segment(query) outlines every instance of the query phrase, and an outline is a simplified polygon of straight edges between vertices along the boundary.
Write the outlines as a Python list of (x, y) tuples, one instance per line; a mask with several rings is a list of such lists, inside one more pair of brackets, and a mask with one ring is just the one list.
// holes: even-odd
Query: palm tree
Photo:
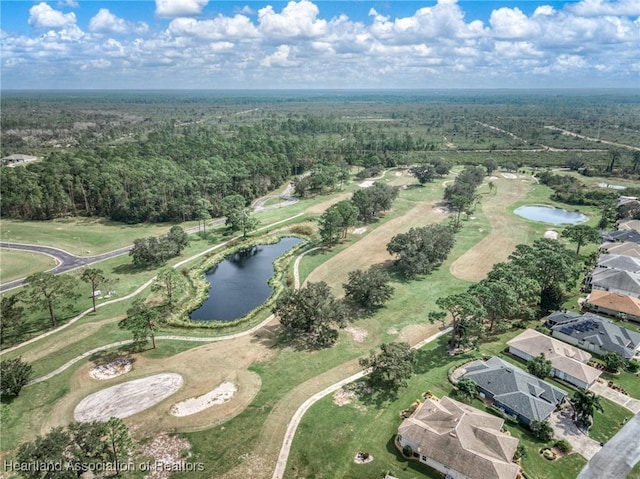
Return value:
[(489, 181), (488, 184), (488, 185), (490, 192), (491, 193), (495, 187), (495, 183), (493, 181)]
[(578, 423), (585, 423), (587, 431), (591, 425), (594, 412), (596, 410), (604, 412), (603, 408), (600, 402), (600, 397), (592, 392), (579, 390), (574, 393), (572, 401), (574, 409), (576, 413), (576, 418)]

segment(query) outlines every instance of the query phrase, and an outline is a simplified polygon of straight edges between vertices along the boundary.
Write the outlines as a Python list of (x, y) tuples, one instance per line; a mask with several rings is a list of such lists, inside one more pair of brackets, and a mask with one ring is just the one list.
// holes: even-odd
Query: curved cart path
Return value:
[[(236, 333), (222, 336), (212, 337), (169, 335), (159, 335), (154, 338), (158, 341), (171, 340), (210, 343), (230, 340), (253, 334), (265, 326), (276, 317), (272, 314), (263, 321), (249, 329)], [(99, 352), (131, 344), (135, 341), (131, 339), (108, 344), (95, 348), (75, 357), (53, 371), (45, 375), (30, 381), (27, 386), (43, 382), (63, 372), (70, 367), (79, 362)], [(126, 297), (111, 302), (121, 301), (137, 294), (149, 285), (154, 280), (151, 279), (137, 290)], [(298, 268), (300, 259), (312, 249), (302, 253), (298, 256), (294, 265), (294, 276), (298, 278)], [(90, 309), (73, 319), (76, 321), (92, 310)], [(182, 262), (174, 267), (178, 267), (193, 258), (193, 257)], [(30, 341), (33, 341), (45, 336), (43, 335)], [(299, 281), (298, 284), (295, 289), (299, 288)], [(104, 306), (109, 303), (103, 303)], [(71, 323), (69, 323), (63, 326), (67, 326)], [(10, 349), (2, 352), (10, 351)]]
[[(56, 267), (49, 271), (53, 274), (60, 274), (109, 259), (126, 254), (133, 248), (133, 244), (115, 250), (98, 255), (90, 256), (79, 256), (58, 248), (24, 243), (0, 242), (0, 248), (5, 249), (13, 249), (37, 252), (48, 255), (56, 259), (60, 263)], [(254, 212), (257, 212), (280, 208), (292, 205), (299, 201), (297, 197), (290, 196), (292, 185), (290, 184), (281, 195), (268, 195), (257, 200), (253, 204)], [(7, 283), (0, 284), (0, 293), (8, 291), (19, 287), (23, 285), (25, 278), (21, 278)], [(263, 206), (265, 201), (280, 196), (284, 201), (275, 205)], [(217, 227), (225, 224), (226, 218), (222, 217), (214, 220), (207, 226), (212, 227)], [(194, 234), (201, 230), (201, 226), (196, 226), (185, 229), (188, 234)]]
[[(68, 327), (93, 311), (93, 309), (89, 308), (63, 325), (10, 348), (0, 351), (0, 355), (16, 350), (44, 338), (54, 334)], [(197, 258), (210, 253), (222, 247), (231, 242), (241, 238), (241, 234), (226, 241), (194, 255), (181, 261), (173, 266), (173, 268), (178, 268), (187, 263)], [(99, 304), (96, 308), (104, 307), (108, 305), (127, 300), (139, 294), (145, 289), (152, 284), (156, 277), (155, 276), (128, 295)], [(303, 215), (305, 213), (300, 213), (280, 221), (259, 228), (255, 231), (258, 231), (269, 228)], [(116, 346), (110, 345), (106, 345), (105, 349)]]

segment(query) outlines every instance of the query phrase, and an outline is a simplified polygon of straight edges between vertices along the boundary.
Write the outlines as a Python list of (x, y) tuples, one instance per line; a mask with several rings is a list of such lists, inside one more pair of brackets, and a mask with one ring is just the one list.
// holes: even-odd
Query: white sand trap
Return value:
[(367, 230), (367, 228), (365, 227), (358, 227), (360, 228), (356, 228), (351, 232), (354, 234), (359, 235), (364, 234)]
[(114, 378), (129, 372), (132, 368), (132, 359), (129, 357), (122, 356), (108, 363), (98, 365), (92, 369), (89, 373), (92, 378), (100, 380), (106, 380)]
[(183, 384), (183, 379), (181, 375), (173, 373), (165, 373), (127, 382), (101, 390), (86, 397), (77, 405), (74, 411), (74, 419), (81, 422), (100, 421), (105, 421), (112, 417), (125, 418), (147, 409), (153, 406), (177, 391)]
[(237, 390), (236, 384), (230, 382), (224, 382), (214, 389), (203, 395), (187, 399), (176, 404), (171, 409), (171, 414), (178, 417), (186, 416), (200, 412), (212, 406), (222, 404), (230, 400), (234, 395)]
[(500, 179), (496, 176), (492, 176), (488, 179), (493, 180), (495, 180)]
[(363, 182), (359, 184), (359, 187), (364, 188), (368, 188), (373, 186), (374, 182), (375, 181), (368, 180), (367, 181), (363, 181)]
[(403, 173), (401, 172), (395, 172), (395, 176), (398, 177), (404, 176), (403, 175)]
[(558, 236), (558, 232), (554, 230), (546, 230), (544, 234), (544, 238), (547, 238), (557, 240), (559, 235)]
[(507, 179), (516, 179), (518, 178), (517, 175), (510, 173), (501, 173), (502, 176)]

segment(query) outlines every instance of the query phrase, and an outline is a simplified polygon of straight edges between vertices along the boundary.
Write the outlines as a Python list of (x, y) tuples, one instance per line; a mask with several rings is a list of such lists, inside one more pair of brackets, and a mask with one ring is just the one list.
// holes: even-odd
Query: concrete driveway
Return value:
[(640, 413), (640, 400), (638, 400), (614, 390), (610, 388), (604, 383), (596, 382), (589, 390), (626, 408), (636, 414)]
[(571, 417), (573, 408), (569, 407), (560, 411), (556, 411), (549, 417), (549, 422), (553, 429), (556, 438), (561, 439), (565, 439), (573, 446), (573, 450), (589, 460), (600, 451), (601, 447), (598, 442), (589, 437), (576, 426)]

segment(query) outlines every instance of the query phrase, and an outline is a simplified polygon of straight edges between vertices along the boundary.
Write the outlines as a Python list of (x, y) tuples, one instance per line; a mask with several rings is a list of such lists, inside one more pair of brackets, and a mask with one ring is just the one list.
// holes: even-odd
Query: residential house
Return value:
[(604, 253), (620, 255), (631, 256), (636, 258), (640, 258), (640, 244), (635, 243), (631, 242), (625, 242), (621, 243), (605, 243), (600, 246), (600, 248)]
[(545, 421), (551, 414), (563, 401), (566, 395), (564, 391), (544, 381), (497, 357), (493, 357), (486, 361), (476, 360), (465, 367), (466, 371), (462, 376), (472, 379), (477, 383), (482, 394), (488, 399), (493, 401), (493, 406), (528, 426), (532, 420)]
[(611, 269), (630, 272), (633, 273), (640, 273), (640, 258), (635, 258), (631, 256), (612, 254), (604, 254), (599, 257), (596, 268)]
[(550, 314), (546, 319), (546, 325), (550, 328), (554, 326), (560, 322), (570, 319), (576, 318), (581, 316), (580, 314), (572, 311), (563, 310), (565, 311), (557, 311)]
[(519, 440), (500, 431), (505, 420), (444, 396), (441, 400), (426, 399), (409, 418), (405, 419), (400, 426), (396, 438), (396, 445), (401, 450), (409, 446), (417, 460), (454, 479), (516, 479), (520, 467), (512, 462)]
[(638, 232), (640, 232), (640, 220), (636, 219), (630, 219), (628, 220), (619, 221), (618, 224), (618, 230), (634, 230)]
[(591, 354), (532, 329), (528, 329), (507, 343), (510, 353), (526, 361), (530, 360), (543, 354), (547, 360), (551, 361), (552, 367), (551, 376), (567, 382), (585, 390), (592, 386), (600, 375), (601, 371), (586, 364), (591, 359)]
[(583, 307), (598, 313), (604, 314), (631, 321), (640, 322), (640, 299), (625, 295), (598, 290), (593, 290), (587, 297)]
[(552, 336), (557, 339), (576, 346), (582, 349), (601, 355), (611, 352), (616, 352), (628, 359), (634, 358), (640, 348), (640, 333), (635, 332), (619, 326), (607, 319), (592, 313), (586, 313), (578, 317), (559, 322), (551, 328)]
[(610, 242), (632, 242), (640, 245), (640, 232), (633, 230), (623, 230), (619, 231), (606, 232), (603, 236), (605, 241)]
[(595, 290), (602, 290), (635, 297), (640, 297), (640, 274), (611, 269), (597, 268), (586, 278), (586, 287)]

